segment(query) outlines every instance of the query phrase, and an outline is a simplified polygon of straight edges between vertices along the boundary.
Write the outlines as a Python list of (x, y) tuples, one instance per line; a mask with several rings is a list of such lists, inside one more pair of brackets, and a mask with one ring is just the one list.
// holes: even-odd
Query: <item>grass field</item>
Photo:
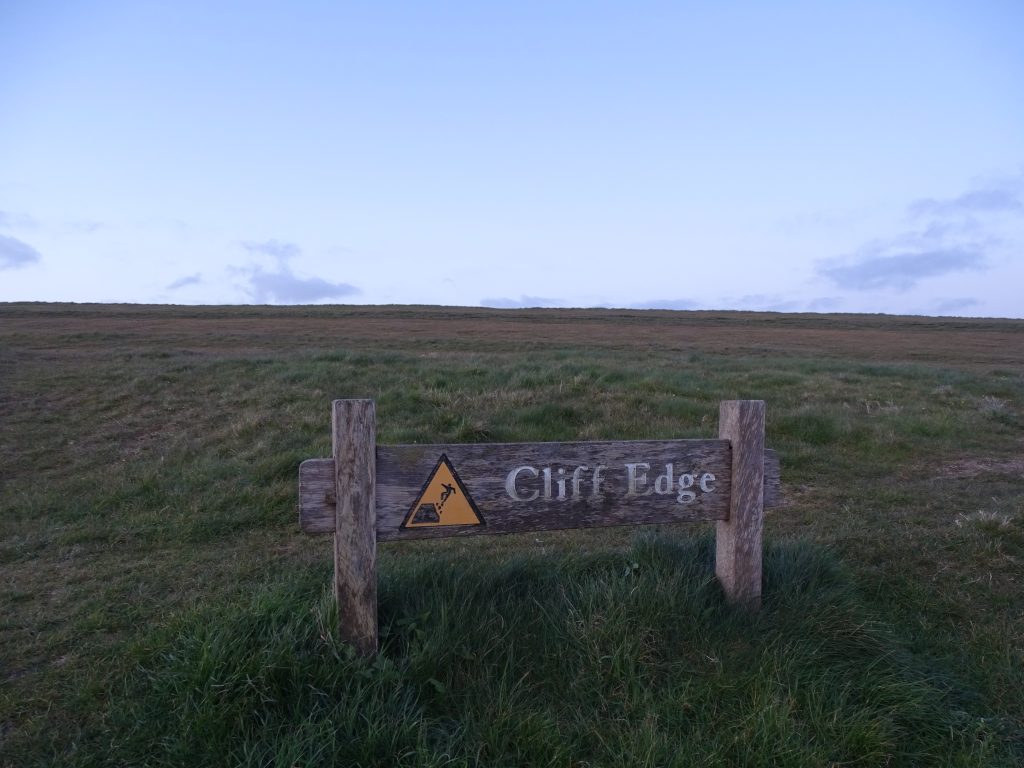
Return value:
[[(0, 304), (0, 765), (754, 766), (1021, 765), (1024, 755), (1024, 321), (695, 312), (368, 307), (168, 307)], [(332, 633), (330, 538), (301, 536), (295, 517), (297, 466), (305, 458), (329, 455), (329, 404), (344, 396), (376, 399), (379, 443), (715, 437), (720, 399), (766, 399), (768, 444), (780, 453), (786, 505), (767, 513), (765, 609), (754, 617), (727, 608), (712, 576), (713, 542), (705, 525), (613, 529), (381, 545), (381, 656), (373, 663), (357, 660)]]

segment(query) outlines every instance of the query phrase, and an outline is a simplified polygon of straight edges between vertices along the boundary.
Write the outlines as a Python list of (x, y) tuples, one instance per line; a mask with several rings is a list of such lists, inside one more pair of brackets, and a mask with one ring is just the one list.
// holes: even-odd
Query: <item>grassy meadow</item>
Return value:
[[(1024, 321), (741, 313), (397, 307), (192, 307), (2, 304), (0, 325), (0, 765), (135, 766), (1011, 766), (1024, 764)], [(380, 545), (381, 654), (374, 662), (357, 659), (333, 634), (330, 538), (301, 535), (295, 513), (299, 461), (330, 454), (330, 400), (351, 397), (376, 399), (379, 443), (538, 441), (715, 437), (720, 399), (766, 399), (768, 445), (780, 453), (785, 504), (766, 514), (764, 610), (752, 616), (726, 606), (713, 576), (713, 529), (705, 525), (621, 528)]]

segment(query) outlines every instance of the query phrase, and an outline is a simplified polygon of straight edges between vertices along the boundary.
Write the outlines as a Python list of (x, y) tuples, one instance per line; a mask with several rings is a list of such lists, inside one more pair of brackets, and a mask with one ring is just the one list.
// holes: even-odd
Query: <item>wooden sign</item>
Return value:
[(342, 636), (367, 656), (377, 650), (376, 585), (376, 541), (693, 521), (718, 521), (716, 540), (716, 573), (729, 600), (757, 608), (761, 591), (761, 531), (764, 506), (771, 506), (779, 498), (779, 463), (774, 452), (764, 450), (764, 401), (726, 401), (720, 406), (720, 437), (716, 440), (622, 441), (516, 444), (375, 445), (375, 408), (371, 400), (341, 400), (333, 402), (333, 458), (307, 460), (299, 466), (299, 523), (304, 533), (335, 535), (335, 590)]

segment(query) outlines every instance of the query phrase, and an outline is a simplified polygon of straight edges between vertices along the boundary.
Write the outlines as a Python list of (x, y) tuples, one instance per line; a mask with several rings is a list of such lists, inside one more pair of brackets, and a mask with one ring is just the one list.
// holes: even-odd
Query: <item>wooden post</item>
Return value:
[(378, 649), (375, 486), (376, 480), (375, 406), (372, 400), (335, 400), (332, 405), (332, 439), (335, 477), (334, 594), (337, 605), (340, 638), (352, 644), (361, 656), (374, 656)]
[(765, 401), (722, 401), (720, 405), (719, 438), (730, 440), (732, 451), (731, 480), (731, 494), (728, 518), (717, 522), (716, 541), (716, 574), (729, 601), (756, 610), (760, 608), (762, 580), (762, 547), (764, 459)]

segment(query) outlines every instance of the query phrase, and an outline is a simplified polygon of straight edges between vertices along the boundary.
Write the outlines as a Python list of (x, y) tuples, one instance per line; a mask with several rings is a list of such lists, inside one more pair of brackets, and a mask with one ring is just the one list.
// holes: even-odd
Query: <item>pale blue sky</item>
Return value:
[(0, 299), (198, 303), (436, 303), (465, 305), (642, 306), (1024, 316), (1024, 2), (678, 3), (257, 3), (0, 0)]

